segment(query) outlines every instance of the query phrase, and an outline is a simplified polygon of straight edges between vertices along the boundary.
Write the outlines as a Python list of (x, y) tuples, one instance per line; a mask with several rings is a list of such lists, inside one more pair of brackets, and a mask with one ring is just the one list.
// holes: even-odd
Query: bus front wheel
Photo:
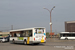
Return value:
[(13, 38), (12, 42), (15, 43), (15, 40)]

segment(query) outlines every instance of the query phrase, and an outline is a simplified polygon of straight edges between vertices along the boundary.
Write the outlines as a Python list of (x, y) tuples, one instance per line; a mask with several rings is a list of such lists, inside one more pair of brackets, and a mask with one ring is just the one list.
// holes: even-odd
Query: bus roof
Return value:
[(59, 32), (62, 34), (74, 33), (75, 33), (75, 32)]
[(14, 30), (10, 30), (10, 32), (21, 31), (26, 30), (30, 30), (36, 28), (46, 28), (44, 27), (35, 27), (31, 28), (27, 28), (21, 29)]

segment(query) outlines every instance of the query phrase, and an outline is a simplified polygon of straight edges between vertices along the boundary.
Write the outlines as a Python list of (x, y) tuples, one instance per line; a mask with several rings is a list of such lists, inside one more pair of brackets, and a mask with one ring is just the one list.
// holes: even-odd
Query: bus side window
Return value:
[(11, 33), (10, 36), (11, 37), (12, 37)]
[(14, 37), (17, 37), (16, 33), (14, 33)]
[(10, 37), (13, 37), (13, 33), (10, 33)]
[(35, 31), (36, 35), (37, 33), (37, 28)]
[(20, 37), (20, 35), (21, 34), (17, 33), (17, 37)]
[(23, 33), (20, 33), (20, 37), (23, 37)]
[(29, 30), (29, 36), (32, 36), (32, 30)]
[(26, 35), (26, 31), (23, 31), (23, 37), (27, 36)]
[(32, 33), (29, 33), (29, 36), (32, 36)]
[(21, 31), (20, 36), (21, 37), (25, 37), (25, 31)]
[(29, 35), (28, 31), (26, 31), (26, 37), (30, 36)]

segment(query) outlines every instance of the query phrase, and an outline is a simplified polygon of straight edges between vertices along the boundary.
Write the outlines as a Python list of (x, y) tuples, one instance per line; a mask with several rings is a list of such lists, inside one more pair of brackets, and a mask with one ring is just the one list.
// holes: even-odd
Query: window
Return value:
[(19, 33), (15, 34), (18, 36), (16, 37), (20, 37), (20, 34)]
[(26, 35), (26, 31), (23, 31), (23, 37), (27, 36)]
[(63, 37), (63, 34), (60, 34), (60, 37)]
[(26, 35), (26, 37), (30, 35), (29, 34), (27, 30), (26, 33), (25, 37)]
[(32, 30), (29, 30), (29, 36), (32, 36)]
[(17, 37), (16, 33), (14, 33), (14, 37)]
[(0, 38), (0, 39), (4, 39), (2, 38)]
[(68, 34), (63, 34), (63, 37), (67, 37), (71, 35)]
[(71, 32), (71, 37), (75, 37), (75, 34), (72, 34)]
[(13, 37), (13, 33), (11, 31), (10, 36), (11, 37)]
[(13, 37), (28, 37), (32, 36), (32, 30), (28, 30), (24, 31), (14, 32), (10, 33), (10, 36)]
[(40, 34), (44, 33), (44, 28), (36, 28), (35, 31), (35, 33)]
[(26, 37), (28, 37), (32, 36), (32, 30), (27, 30), (26, 33)]
[(60, 34), (60, 36), (67, 37), (75, 37), (75, 34), (69, 33), (71, 34)]
[(22, 32), (21, 34), (20, 32), (20, 37), (24, 37)]

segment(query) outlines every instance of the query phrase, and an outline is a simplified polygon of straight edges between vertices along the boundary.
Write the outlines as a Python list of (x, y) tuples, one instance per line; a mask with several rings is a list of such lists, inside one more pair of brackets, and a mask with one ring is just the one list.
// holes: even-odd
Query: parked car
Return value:
[(9, 36), (7, 37), (0, 37), (0, 41), (1, 43), (9, 41)]

